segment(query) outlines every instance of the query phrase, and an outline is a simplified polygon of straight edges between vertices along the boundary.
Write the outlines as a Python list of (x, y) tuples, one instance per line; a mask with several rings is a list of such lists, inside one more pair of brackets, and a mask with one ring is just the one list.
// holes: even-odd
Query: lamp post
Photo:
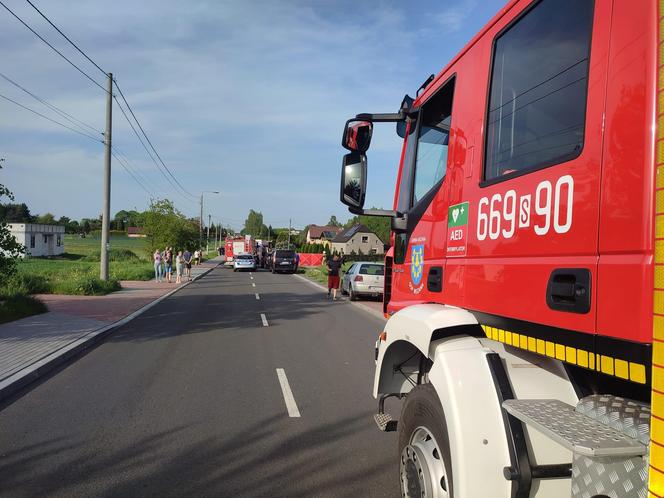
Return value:
[(220, 194), (219, 193), (221, 192), (217, 191), (202, 191), (200, 195), (200, 208), (199, 231), (199, 250), (202, 250), (203, 224), (203, 201), (204, 193)]

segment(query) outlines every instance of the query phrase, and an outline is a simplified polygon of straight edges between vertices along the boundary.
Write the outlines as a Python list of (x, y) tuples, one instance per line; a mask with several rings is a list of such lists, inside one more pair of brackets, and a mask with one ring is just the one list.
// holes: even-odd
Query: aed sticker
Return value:
[(464, 202), (449, 207), (448, 214), (447, 249), (447, 257), (461, 257), (466, 256), (467, 250), (468, 217), (469, 203)]

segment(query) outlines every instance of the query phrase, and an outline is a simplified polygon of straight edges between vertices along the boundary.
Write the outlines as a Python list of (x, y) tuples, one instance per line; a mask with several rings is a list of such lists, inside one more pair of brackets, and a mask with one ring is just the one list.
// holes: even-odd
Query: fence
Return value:
[(323, 263), (323, 258), (324, 254), (320, 253), (321, 254), (313, 253), (298, 253), (300, 257), (300, 266), (321, 266)]
[[(324, 253), (298, 253), (300, 257), (300, 266), (321, 266), (324, 262)], [(346, 262), (366, 261), (373, 262), (384, 262), (384, 254), (373, 254), (369, 255), (343, 255), (343, 261)]]

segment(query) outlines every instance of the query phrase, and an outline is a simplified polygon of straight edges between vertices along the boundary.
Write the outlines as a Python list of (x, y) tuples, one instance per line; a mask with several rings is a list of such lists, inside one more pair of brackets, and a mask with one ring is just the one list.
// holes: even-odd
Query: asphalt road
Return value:
[[(175, 294), (110, 336), (106, 341), (72, 363), (0, 405), (0, 496), (337, 496), (399, 496), (395, 433), (379, 433), (371, 419), (377, 404), (370, 394), (373, 380), (373, 344), (383, 322), (347, 302), (329, 302), (321, 291), (290, 275), (236, 273), (220, 268)], [(276, 369), (282, 369), (290, 387), (298, 417), (291, 417)]]

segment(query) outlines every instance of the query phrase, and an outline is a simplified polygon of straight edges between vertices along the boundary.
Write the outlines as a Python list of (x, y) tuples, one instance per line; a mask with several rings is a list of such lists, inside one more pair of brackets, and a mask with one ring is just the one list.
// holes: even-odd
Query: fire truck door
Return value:
[(477, 312), (481, 322), (507, 330), (516, 330), (542, 340), (535, 343), (545, 353), (545, 340), (590, 350), (595, 329), (598, 247), (598, 237), (604, 98), (606, 87), (610, 17), (605, 11), (608, 4), (565, 0), (566, 9), (553, 1), (540, 2), (522, 16), (494, 27), (491, 68), (481, 177), (469, 187), (466, 197), (470, 204), (469, 244), (465, 272), (464, 306)]

